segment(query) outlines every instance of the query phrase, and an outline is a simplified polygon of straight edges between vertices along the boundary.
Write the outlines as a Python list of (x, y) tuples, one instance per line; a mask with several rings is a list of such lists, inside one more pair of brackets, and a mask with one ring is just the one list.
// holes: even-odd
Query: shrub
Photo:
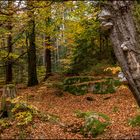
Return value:
[(140, 115), (138, 115), (133, 118), (129, 120), (129, 124), (134, 127), (136, 126), (140, 126)]
[(5, 119), (0, 119), (0, 128), (3, 129), (4, 129), (10, 126), (10, 123)]
[(11, 113), (11, 118), (15, 120), (12, 121), (15, 121), (17, 125), (17, 126), (21, 126), (29, 124), (31, 122), (32, 122), (34, 115), (37, 115), (38, 111), (36, 108), (30, 105), (28, 105), (24, 100), (23, 102), (23, 97), (21, 96), (19, 96), (13, 99), (7, 99), (12, 105), (12, 107), (10, 111)]
[(31, 112), (27, 111), (23, 111), (25, 112), (20, 112), (15, 115), (15, 119), (18, 121), (17, 125), (20, 126), (29, 124), (32, 120), (33, 117)]
[(104, 114), (95, 112), (85, 112), (77, 111), (76, 113), (78, 117), (83, 118), (84, 118), (84, 124), (81, 128), (81, 133), (85, 136), (92, 135), (93, 137), (97, 137), (98, 135), (103, 133), (109, 124), (110, 124), (109, 121), (110, 120), (108, 116)]

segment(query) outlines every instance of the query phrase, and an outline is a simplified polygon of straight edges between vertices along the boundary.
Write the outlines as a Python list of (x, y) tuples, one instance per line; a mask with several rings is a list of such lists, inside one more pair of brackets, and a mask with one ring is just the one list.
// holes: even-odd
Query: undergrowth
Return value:
[(11, 111), (11, 116), (7, 118), (1, 118), (0, 121), (0, 126), (1, 130), (5, 129), (10, 126), (11, 122), (14, 122), (15, 126), (19, 127), (20, 128), (24, 126), (26, 126), (33, 122), (34, 118), (36, 117), (42, 121), (46, 121), (53, 122), (51, 123), (57, 122), (59, 121), (59, 117), (55, 115), (47, 113), (46, 114), (40, 111), (35, 107), (28, 104), (22, 99), (23, 97), (21, 96), (19, 96), (13, 99), (7, 99), (7, 101), (11, 103), (13, 107), (11, 108), (10, 113)]
[(129, 120), (129, 124), (133, 127), (140, 126), (140, 115), (138, 115), (133, 118)]
[(76, 111), (77, 118), (78, 117), (83, 118), (84, 120), (84, 124), (81, 128), (81, 130), (80, 130), (82, 134), (86, 137), (91, 135), (92, 137), (96, 137), (104, 132), (109, 124), (110, 124), (110, 120), (108, 116), (104, 114), (95, 112), (86, 112)]

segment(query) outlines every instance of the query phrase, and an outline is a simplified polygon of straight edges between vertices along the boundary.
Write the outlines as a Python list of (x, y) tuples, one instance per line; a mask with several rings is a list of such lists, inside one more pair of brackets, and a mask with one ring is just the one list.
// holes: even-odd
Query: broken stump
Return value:
[(16, 92), (17, 94), (16, 87), (14, 84), (8, 84), (3, 87), (3, 91), (1, 99), (1, 105), (0, 118), (9, 117), (12, 115), (11, 109), (13, 108), (14, 104), (10, 102), (11, 101), (6, 99), (12, 99), (16, 97)]

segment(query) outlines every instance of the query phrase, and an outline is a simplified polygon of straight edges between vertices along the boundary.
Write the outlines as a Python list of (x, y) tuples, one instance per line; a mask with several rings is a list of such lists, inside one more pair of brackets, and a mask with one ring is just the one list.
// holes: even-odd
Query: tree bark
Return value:
[(11, 117), (12, 116), (12, 112), (11, 111), (13, 107), (14, 104), (12, 103), (8, 100), (7, 101), (8, 98), (11, 99), (15, 98), (17, 93), (17, 91), (15, 85), (11, 84), (7, 84), (9, 85), (5, 85), (3, 88), (3, 92), (1, 98), (1, 107), (0, 114), (0, 118)]
[[(51, 50), (49, 48), (45, 48), (45, 56), (44, 54), (45, 60), (46, 74), (44, 80), (45, 80), (50, 76), (52, 71), (51, 70)], [(50, 37), (45, 36), (45, 47), (49, 47), (50, 45)]]
[[(6, 84), (12, 83), (13, 76), (12, 71), (12, 66), (13, 68), (12, 62), (10, 56), (12, 52), (12, 27), (13, 29), (12, 23), (12, 19), (13, 13), (9, 12), (8, 16), (8, 20), (7, 29), (9, 33), (8, 35), (7, 42), (7, 50), (8, 48), (7, 53), (8, 53), (6, 62), (5, 63), (6, 67), (5, 65), (6, 71), (5, 70), (6, 73), (6, 79), (5, 77), (6, 81)], [(8, 7), (9, 9), (12, 8), (13, 2), (12, 1), (8, 1)]]
[[(30, 18), (29, 23), (28, 37), (29, 41), (28, 51), (27, 55), (28, 53), (28, 86), (33, 86), (38, 84), (37, 74), (36, 63), (36, 52), (35, 37), (35, 23), (34, 12), (32, 11), (28, 11), (28, 17)], [(29, 7), (32, 6), (32, 2), (29, 2), (28, 0), (28, 5)]]
[(132, 13), (132, 11), (133, 1), (128, 1), (124, 0), (124, 1), (111, 0), (105, 5), (103, 5), (102, 10), (102, 11), (105, 10), (109, 12), (110, 13), (110, 17), (109, 15), (102, 14), (99, 16), (103, 18), (102, 19), (100, 18), (102, 22), (101, 27), (105, 29), (108, 29), (104, 27), (108, 24), (103, 24), (109, 22), (113, 23), (113, 27), (109, 28), (110, 34), (110, 38), (112, 42), (115, 54), (125, 76), (127, 79), (131, 90), (139, 106), (140, 106), (140, 47), (138, 41), (137, 34), (133, 18)]
[[(6, 84), (12, 83), (13, 76), (12, 71), (12, 67), (13, 67), (11, 62), (12, 62), (10, 58), (11, 57), (8, 57), (6, 61), (6, 67), (5, 65), (6, 69)], [(8, 50), (8, 54), (10, 55), (12, 52), (12, 43), (11, 45), (12, 41), (12, 36), (11, 35), (12, 34), (8, 35), (7, 46)], [(9, 30), (11, 30), (11, 26), (10, 25)]]
[(35, 23), (32, 19), (30, 22), (31, 33), (30, 31), (29, 36), (29, 41), (28, 56), (28, 86), (33, 86), (38, 84), (37, 76), (36, 63), (36, 53), (35, 38)]

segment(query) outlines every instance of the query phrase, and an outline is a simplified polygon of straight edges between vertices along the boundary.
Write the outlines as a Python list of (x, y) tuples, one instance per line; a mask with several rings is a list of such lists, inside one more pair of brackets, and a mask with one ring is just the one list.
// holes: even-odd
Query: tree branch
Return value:
[[(20, 60), (18, 59), (24, 56), (27, 52), (27, 51), (23, 53), (19, 56), (19, 57), (14, 60), (9, 61), (9, 63), (13, 64), (17, 62), (16, 61)], [(0, 67), (4, 67), (8, 65), (9, 64), (4, 64), (6, 65), (0, 65)]]

